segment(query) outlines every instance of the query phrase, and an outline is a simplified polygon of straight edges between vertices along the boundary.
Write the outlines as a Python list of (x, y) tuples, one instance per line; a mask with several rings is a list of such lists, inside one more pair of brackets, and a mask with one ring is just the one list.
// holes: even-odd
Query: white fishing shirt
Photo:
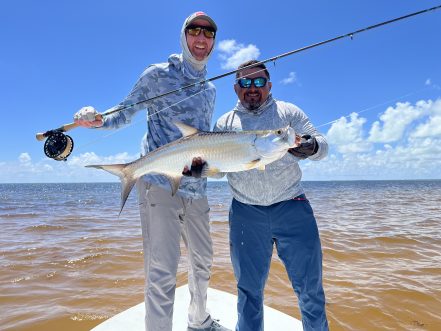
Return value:
[[(227, 174), (229, 184), (235, 199), (243, 203), (255, 205), (269, 206), (275, 203), (291, 199), (304, 193), (301, 183), (302, 172), (298, 163), (299, 159), (288, 152), (284, 157), (266, 166), (264, 171), (256, 169), (246, 171)], [(313, 126), (306, 115), (300, 108), (293, 104), (273, 99), (270, 93), (266, 102), (254, 111), (246, 110), (239, 101), (234, 109), (220, 117), (214, 126), (214, 131), (227, 131), (264, 130), (283, 128), (289, 125), (300, 135), (308, 134), (316, 138), (319, 147), (317, 153), (309, 157), (310, 160), (321, 160), (328, 154), (328, 145), (325, 139)]]

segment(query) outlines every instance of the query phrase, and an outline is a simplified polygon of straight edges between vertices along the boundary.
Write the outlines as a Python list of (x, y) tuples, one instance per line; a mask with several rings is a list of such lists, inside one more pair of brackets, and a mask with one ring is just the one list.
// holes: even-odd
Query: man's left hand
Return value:
[(297, 147), (288, 149), (288, 152), (297, 157), (301, 159), (305, 159), (315, 154), (318, 150), (318, 144), (315, 138), (310, 135), (306, 134), (307, 135), (302, 135), (300, 144)]
[(189, 170), (188, 166), (185, 166), (182, 173), (184, 176), (197, 178), (201, 178), (204, 168), (207, 164), (207, 162), (201, 159), (203, 158), (199, 157), (194, 157), (192, 161), (191, 167)]

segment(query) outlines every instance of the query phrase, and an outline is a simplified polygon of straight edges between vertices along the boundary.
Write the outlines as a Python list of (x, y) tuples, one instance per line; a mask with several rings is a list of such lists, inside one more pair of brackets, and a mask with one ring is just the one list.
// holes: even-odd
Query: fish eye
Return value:
[(276, 130), (276, 134), (279, 135), (283, 134), (282, 133), (282, 131), (283, 130), (280, 129)]

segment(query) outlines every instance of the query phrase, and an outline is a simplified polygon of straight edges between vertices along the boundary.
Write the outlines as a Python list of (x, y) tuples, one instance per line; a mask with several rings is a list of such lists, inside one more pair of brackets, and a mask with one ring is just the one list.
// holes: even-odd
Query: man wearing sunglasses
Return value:
[[(177, 194), (172, 196), (168, 180), (162, 175), (147, 175), (137, 182), (143, 240), (144, 264), (146, 281), (145, 290), (145, 325), (147, 331), (163, 330), (171, 331), (178, 264), (180, 256), (180, 240), (181, 234), (188, 249), (188, 280), (191, 297), (188, 315), (188, 330), (229, 331), (212, 318), (206, 309), (207, 290), (210, 277), (213, 252), (209, 226), (209, 207), (206, 195), (206, 180), (192, 176), (183, 178)], [(85, 127), (115, 129), (129, 123), (134, 114), (141, 110), (148, 110), (148, 130), (143, 140), (142, 154), (150, 152), (181, 137), (181, 133), (172, 122), (179, 121), (203, 131), (209, 131), (213, 113), (216, 93), (214, 85), (210, 82), (176, 93), (165, 96), (148, 103), (136, 103), (205, 79), (207, 62), (213, 50), (217, 27), (213, 19), (201, 11), (187, 17), (182, 27), (180, 39), (182, 54), (172, 54), (166, 63), (150, 65), (143, 73), (128, 96), (118, 107), (123, 106), (128, 108), (110, 115), (100, 114), (92, 107), (84, 107), (74, 115), (75, 122)]]
[(240, 65), (237, 73), (234, 88), (239, 100), (233, 110), (220, 117), (215, 126), (214, 131), (276, 129), (291, 126), (299, 136), (297, 138), (298, 147), (292, 148), (283, 158), (266, 166), (264, 171), (256, 169), (248, 171), (226, 174), (233, 194), (229, 217), (230, 227), (230, 253), (238, 288), (238, 319), (236, 331), (263, 331), (263, 296), (265, 283), (268, 276), (274, 244), (280, 257), (284, 264), (293, 287), (298, 297), (304, 330), (329, 330), (325, 310), (325, 299), (322, 283), (322, 253), (317, 225), (310, 205), (300, 184), (301, 172), (298, 163), (301, 159), (320, 160), (327, 155), (328, 146), (323, 136), (318, 133), (302, 110), (293, 104), (277, 100), (272, 97), (270, 75), (264, 64), (255, 65), (259, 61), (251, 60)]

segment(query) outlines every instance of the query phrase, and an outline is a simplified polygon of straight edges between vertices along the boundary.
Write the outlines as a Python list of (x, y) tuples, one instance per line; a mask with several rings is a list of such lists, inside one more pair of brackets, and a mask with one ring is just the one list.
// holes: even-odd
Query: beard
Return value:
[(249, 110), (255, 110), (259, 108), (262, 104), (261, 97), (262, 97), (260, 93), (259, 95), (255, 97), (251, 97), (245, 96), (243, 104), (244, 107)]

